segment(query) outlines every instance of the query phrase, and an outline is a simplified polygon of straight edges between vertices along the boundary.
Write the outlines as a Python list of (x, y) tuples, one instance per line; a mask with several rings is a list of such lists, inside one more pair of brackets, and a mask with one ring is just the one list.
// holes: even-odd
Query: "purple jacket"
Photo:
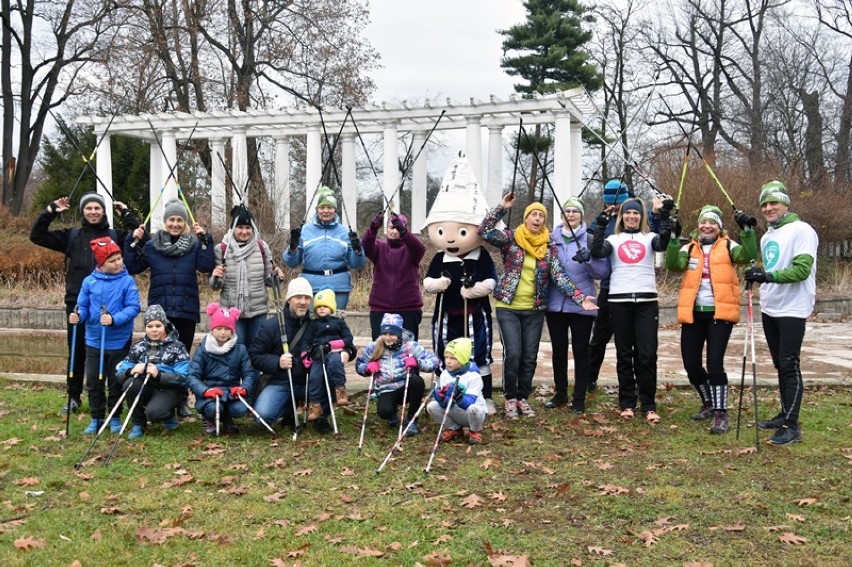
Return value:
[(425, 245), (409, 229), (397, 240), (377, 240), (377, 231), (368, 227), (362, 238), (362, 246), (366, 256), (373, 264), (373, 281), (369, 299), (370, 311), (393, 312), (423, 310), (423, 300), (420, 285), (419, 265), (425, 254)]
[[(567, 243), (562, 234), (562, 224), (555, 227), (551, 234), (551, 242), (555, 245), (559, 259), (566, 273), (578, 288), (586, 295), (595, 296), (596, 290), (594, 280), (599, 280), (609, 276), (611, 270), (608, 259), (593, 258), (588, 262), (581, 264), (571, 259), (578, 250), (577, 241), (570, 239)], [(595, 311), (586, 311), (572, 299), (564, 294), (555, 286), (550, 286), (548, 295), (547, 310), (553, 312), (575, 313), (594, 317), (598, 313)], [(584, 222), (573, 232), (583, 248), (588, 248), (587, 239), (587, 227)]]

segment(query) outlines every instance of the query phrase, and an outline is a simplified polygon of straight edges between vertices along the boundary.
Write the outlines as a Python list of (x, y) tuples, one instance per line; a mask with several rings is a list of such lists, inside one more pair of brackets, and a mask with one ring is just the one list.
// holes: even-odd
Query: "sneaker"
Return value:
[(468, 444), (471, 445), (480, 445), (483, 443), (482, 432), (469, 431)]
[(504, 412), (507, 419), (515, 420), (518, 419), (519, 414), (518, 416), (517, 400), (513, 399), (505, 400)]
[(546, 402), (544, 407), (550, 409), (560, 407), (568, 403), (568, 399), (566, 394), (557, 393), (547, 402)]
[(517, 401), (517, 409), (520, 414), (524, 416), (530, 417), (534, 417), (535, 413), (534, 411), (526, 399), (521, 399)]
[(710, 434), (725, 434), (728, 430), (728, 415), (727, 411), (715, 410), (713, 413), (713, 420), (712, 425), (710, 429)]
[(182, 419), (192, 417), (193, 413), (192, 409), (184, 402), (178, 405), (178, 418)]
[(784, 418), (779, 414), (770, 420), (766, 421), (759, 421), (756, 426), (760, 429), (767, 430), (780, 429), (784, 424)]
[(442, 442), (448, 442), (452, 441), (457, 438), (463, 437), (463, 431), (460, 429), (444, 429), (441, 434), (440, 438)]
[(90, 423), (86, 428), (83, 433), (85, 435), (93, 435), (97, 433), (100, 429), (103, 424), (103, 420), (93, 418)]
[(163, 422), (163, 426), (165, 430), (172, 431), (179, 427), (179, 421), (173, 416), (171, 416)]
[(707, 402), (705, 402), (702, 408), (697, 411), (696, 413), (691, 416), (691, 420), (700, 421), (708, 419), (714, 416), (714, 411), (711, 404)]
[(485, 398), (486, 408), (486, 412), (488, 416), (491, 416), (496, 414), (496, 407), (492, 399), (490, 398)]
[(344, 406), (349, 405), (350, 402), (347, 396), (347, 392), (345, 386), (339, 386), (335, 388), (336, 401), (336, 405), (340, 406)]
[(62, 407), (59, 413), (60, 416), (64, 416), (68, 413), (70, 408), (71, 413), (76, 413), (80, 407), (81, 403), (80, 399), (75, 398), (71, 397), (70, 400), (66, 400), (66, 403)]
[(395, 427), (399, 425), (400, 421), (398, 414), (394, 414), (391, 418), (387, 419), (386, 422), (387, 423), (389, 427)]
[(587, 392), (595, 392), (597, 389), (597, 380), (593, 380), (588, 382), (587, 387)]
[(131, 440), (141, 437), (145, 434), (145, 430), (142, 425), (134, 424), (129, 434), (128, 435), (128, 439)]
[(323, 414), (323, 410), (321, 404), (314, 402), (309, 404), (308, 408), (308, 412), (307, 421), (313, 421), (317, 420), (321, 418)]
[(203, 433), (206, 435), (211, 436), (216, 434), (216, 428), (214, 420), (203, 418)]
[(802, 441), (802, 437), (800, 429), (796, 426), (792, 426), (782, 425), (768, 441), (768, 443), (777, 446), (783, 446)]
[(333, 427), (326, 418), (321, 418), (314, 421), (314, 426), (317, 432), (323, 434), (327, 434), (333, 432)]
[(121, 431), (122, 427), (122, 423), (119, 417), (112, 417), (109, 421), (110, 432), (113, 434), (117, 434)]
[(418, 425), (416, 421), (412, 421), (414, 422), (410, 423), (405, 432), (405, 436), (409, 437), (413, 437), (419, 433)]

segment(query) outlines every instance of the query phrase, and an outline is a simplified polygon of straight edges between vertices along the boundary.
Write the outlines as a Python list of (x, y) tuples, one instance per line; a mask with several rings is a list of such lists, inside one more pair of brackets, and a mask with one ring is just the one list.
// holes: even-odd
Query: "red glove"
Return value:
[(311, 366), (313, 361), (309, 353), (304, 351), (301, 355), (301, 359), (304, 367), (308, 370)]
[(239, 396), (242, 397), (247, 397), (248, 393), (247, 390), (240, 386), (235, 386), (230, 388), (230, 395), (235, 398)]
[(334, 340), (330, 340), (329, 345), (332, 350), (337, 350), (346, 348), (345, 347), (345, 341), (341, 339), (338, 339)]
[(367, 364), (366, 369), (367, 373), (374, 374), (378, 372), (379, 370), (379, 362), (377, 361), (372, 361)]
[(418, 365), (418, 361), (412, 356), (409, 356), (404, 359), (404, 368), (408, 369), (412, 368), (416, 368), (420, 365)]
[(224, 397), (224, 391), (220, 388), (209, 388), (203, 393), (203, 397), (212, 399), (218, 397)]

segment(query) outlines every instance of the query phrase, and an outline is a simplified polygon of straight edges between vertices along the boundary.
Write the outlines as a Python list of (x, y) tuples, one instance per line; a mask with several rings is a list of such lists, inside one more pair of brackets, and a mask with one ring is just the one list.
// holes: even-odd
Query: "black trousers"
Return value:
[(638, 399), (642, 413), (656, 410), (655, 398), (657, 379), (658, 315), (658, 301), (646, 302), (609, 302), (612, 317), (617, 353), (617, 370), (619, 386), (619, 403), (621, 408), (636, 408), (638, 388)]
[[(404, 391), (404, 387), (379, 395), (377, 399), (377, 406), (376, 411), (378, 416), (383, 419), (389, 419), (396, 415), (397, 409), (403, 402)], [(425, 391), (425, 383), (423, 379), (419, 374), (412, 372), (410, 376), (406, 402), (407, 406), (406, 415), (409, 418), (414, 415), (419, 408)]]
[(573, 397), (574, 402), (581, 402), (585, 400), (590, 372), (590, 349), (589, 340), (596, 317), (576, 313), (546, 312), (546, 318), (552, 346), (552, 362), (556, 395), (567, 396), (568, 378), (568, 343), (570, 330), (571, 347), (575, 366), (575, 383)]
[[(100, 355), (100, 348), (87, 346), (85, 359), (86, 365), (86, 381), (91, 417), (102, 420), (118, 401), (121, 395), (121, 387), (117, 380), (115, 371), (117, 364), (121, 362), (127, 354), (128, 348), (104, 351), (103, 370), (101, 374)], [(118, 417), (122, 414), (120, 407), (112, 417)], [(78, 340), (82, 339), (78, 335)]]
[(773, 317), (763, 313), (762, 318), (764, 332), (774, 365), (777, 371), (782, 408), (781, 412), (787, 425), (798, 425), (799, 415), (804, 387), (803, 380), (800, 369), (800, 354), (805, 331), (806, 319), (790, 317)]
[[(134, 425), (147, 426), (148, 422), (162, 422), (174, 416), (174, 410), (178, 405), (185, 390), (178, 388), (160, 387), (155, 384), (152, 379), (149, 379), (133, 411), (131, 419)], [(129, 410), (142, 387), (145, 378), (140, 376), (132, 380), (128, 378), (123, 387), (128, 391), (125, 401)]]
[(590, 365), (589, 381), (593, 382), (597, 382), (605, 356), (607, 346), (613, 335), (613, 331), (609, 307), (608, 298), (609, 290), (601, 288), (598, 295), (597, 304), (599, 308), (593, 324), (592, 335), (589, 347)]

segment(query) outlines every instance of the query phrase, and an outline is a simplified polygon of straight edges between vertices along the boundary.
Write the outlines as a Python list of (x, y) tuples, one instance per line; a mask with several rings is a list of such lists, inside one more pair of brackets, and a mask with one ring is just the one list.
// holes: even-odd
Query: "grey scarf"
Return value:
[(185, 255), (191, 250), (196, 238), (190, 234), (184, 234), (179, 237), (176, 242), (172, 243), (170, 235), (165, 230), (160, 230), (153, 236), (152, 241), (154, 249), (164, 256), (171, 257), (179, 257)]

